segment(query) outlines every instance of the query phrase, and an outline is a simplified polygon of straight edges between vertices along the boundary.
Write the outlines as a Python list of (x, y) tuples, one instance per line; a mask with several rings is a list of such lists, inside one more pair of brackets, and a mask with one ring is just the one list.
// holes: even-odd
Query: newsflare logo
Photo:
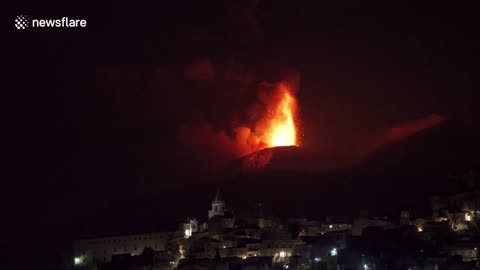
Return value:
[(30, 26), (33, 28), (85, 28), (87, 25), (87, 21), (84, 19), (71, 19), (67, 17), (63, 17), (59, 19), (32, 19), (30, 24), (29, 18), (25, 15), (20, 15), (15, 17), (15, 27), (20, 30), (24, 30)]
[(16, 17), (15, 22), (15, 27), (18, 29), (26, 29), (28, 26), (28, 19), (26, 15), (20, 15)]

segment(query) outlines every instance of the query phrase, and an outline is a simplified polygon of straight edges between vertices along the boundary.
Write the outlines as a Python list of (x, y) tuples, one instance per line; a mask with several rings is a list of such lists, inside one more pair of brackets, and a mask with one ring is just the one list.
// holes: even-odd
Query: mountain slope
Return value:
[(264, 150), (235, 161), (229, 168), (231, 174), (221, 185), (238, 200), (245, 199), (247, 193), (249, 199), (265, 202), (275, 206), (277, 212), (299, 215), (317, 213), (321, 214), (356, 213), (361, 209), (368, 209), (374, 212), (384, 212), (420, 200), (428, 193), (451, 191), (457, 187), (448, 176), (453, 171), (480, 167), (478, 135), (468, 127), (458, 122), (449, 121), (435, 127), (418, 133), (402, 141), (383, 147), (359, 163), (341, 170), (319, 173), (333, 164), (335, 160), (297, 147), (283, 147)]

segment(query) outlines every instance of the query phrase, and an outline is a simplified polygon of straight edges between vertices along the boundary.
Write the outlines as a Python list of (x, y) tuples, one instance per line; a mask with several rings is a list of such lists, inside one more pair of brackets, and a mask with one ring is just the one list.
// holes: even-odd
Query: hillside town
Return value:
[(233, 209), (228, 209), (226, 202), (219, 190), (215, 194), (206, 221), (200, 221), (195, 218), (187, 218), (176, 231), (151, 233), (79, 240), (74, 242), (74, 257), (72, 263), (74, 269), (102, 269), (219, 270), (275, 269), (282, 270), (333, 269), (345, 270), (350, 269), (374, 270), (387, 269), (423, 269), (427, 270), (448, 269), (480, 269), (480, 187), (472, 186), (460, 192), (429, 196), (426, 214), (420, 215), (420, 211), (403, 210), (395, 217), (384, 216), (374, 217), (363, 211), (355, 218), (349, 219), (334, 217), (326, 217), (321, 220), (312, 220), (305, 218), (280, 218), (265, 216), (262, 204), (258, 204), (257, 214), (248, 217), (236, 216)]

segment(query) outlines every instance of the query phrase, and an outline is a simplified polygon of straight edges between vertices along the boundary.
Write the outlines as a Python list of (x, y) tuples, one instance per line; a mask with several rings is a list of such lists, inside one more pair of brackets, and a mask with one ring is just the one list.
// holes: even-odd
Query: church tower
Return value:
[(208, 215), (209, 219), (210, 219), (216, 216), (224, 216), (225, 212), (225, 200), (224, 202), (221, 196), (220, 190), (217, 190), (215, 196), (212, 201), (212, 209), (208, 211)]

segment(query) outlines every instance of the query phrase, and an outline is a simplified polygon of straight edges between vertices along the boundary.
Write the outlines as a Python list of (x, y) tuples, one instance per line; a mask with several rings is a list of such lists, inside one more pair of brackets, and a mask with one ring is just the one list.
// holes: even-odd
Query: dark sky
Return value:
[[(152, 203), (154, 211), (170, 214), (156, 219), (158, 224), (180, 219), (190, 213), (187, 206), (167, 207), (162, 203), (173, 200), (187, 201), (192, 191), (187, 188), (192, 182), (209, 184), (209, 176), (198, 170), (202, 157), (185, 150), (178, 135), (181, 128), (209, 122), (217, 130), (229, 129), (233, 118), (247, 108), (248, 100), (238, 100), (237, 91), (250, 91), (249, 85), (260, 81), (277, 81), (288, 71), (300, 73), (300, 88), (297, 94), (301, 110), (303, 145), (313, 150), (336, 149), (342, 151), (387, 128), (434, 114), (451, 119), (460, 119), (478, 131), (478, 50), (480, 46), (476, 9), (463, 3), (383, 4), (368, 4), (363, 1), (347, 4), (271, 0), (266, 1), (160, 1), (147, 5), (132, 2), (109, 4), (60, 4), (20, 3), (10, 16), (13, 20), (17, 14), (26, 14), (31, 18), (59, 18), (64, 16), (87, 19), (86, 29), (28, 29), (24, 31), (11, 30), (13, 40), (18, 43), (16, 68), (14, 98), (7, 123), (12, 126), (7, 148), (12, 176), (6, 180), (7, 204), (13, 206), (7, 214), (14, 227), (21, 228), (27, 233), (48, 232), (61, 226), (67, 236), (79, 232), (85, 220), (94, 220), (106, 213), (120, 220), (128, 206)], [(206, 82), (188, 81), (188, 66), (206, 62), (210, 64), (215, 73), (200, 64), (200, 75)], [(205, 194), (204, 203), (208, 204), (211, 194)], [(252, 83), (247, 74), (254, 74)]]

